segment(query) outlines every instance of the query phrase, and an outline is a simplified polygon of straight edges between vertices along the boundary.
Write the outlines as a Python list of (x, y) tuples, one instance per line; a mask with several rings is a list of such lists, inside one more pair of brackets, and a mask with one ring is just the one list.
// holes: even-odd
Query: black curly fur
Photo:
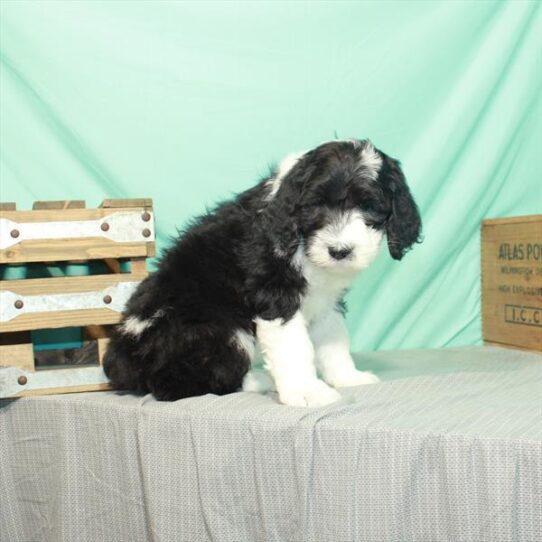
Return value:
[(420, 217), (398, 162), (378, 151), (383, 161), (377, 180), (370, 180), (359, 168), (359, 146), (362, 142), (331, 142), (306, 153), (287, 174), (274, 198), (269, 198), (271, 175), (253, 187), (192, 222), (160, 261), (157, 271), (141, 283), (127, 304), (122, 322), (133, 316), (150, 324), (139, 334), (126, 333), (121, 322), (114, 333), (105, 356), (104, 369), (114, 388), (154, 394), (159, 400), (171, 400), (208, 393), (225, 394), (238, 390), (250, 365), (248, 354), (231, 339), (239, 329), (254, 336), (254, 318), (289, 320), (299, 308), (306, 286), (305, 279), (299, 269), (290, 264), (297, 248), (325, 223), (328, 209), (361, 208), (367, 223), (386, 232), (391, 256), (398, 261), (419, 238), (421, 225)]

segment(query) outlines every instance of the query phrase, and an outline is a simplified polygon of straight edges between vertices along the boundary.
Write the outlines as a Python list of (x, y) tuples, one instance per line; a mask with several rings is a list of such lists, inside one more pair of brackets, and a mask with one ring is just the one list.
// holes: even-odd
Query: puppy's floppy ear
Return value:
[(385, 183), (391, 195), (391, 212), (387, 224), (387, 232), (388, 248), (393, 259), (400, 260), (414, 243), (421, 242), (421, 219), (418, 208), (407, 185), (405, 177), (398, 162), (383, 154), (384, 158), (379, 180)]

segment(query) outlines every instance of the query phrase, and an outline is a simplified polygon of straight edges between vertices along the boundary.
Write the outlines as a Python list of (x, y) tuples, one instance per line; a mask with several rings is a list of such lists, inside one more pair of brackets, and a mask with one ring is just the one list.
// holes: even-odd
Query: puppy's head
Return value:
[(356, 271), (367, 267), (377, 256), (382, 239), (386, 236), (390, 254), (395, 259), (400, 260), (413, 244), (419, 240), (421, 225), (420, 215), (409, 190), (398, 162), (378, 150), (367, 140), (349, 140), (326, 143), (306, 153), (291, 156), (284, 160), (268, 183), (268, 213), (272, 214), (276, 255), (290, 257), (301, 242), (307, 258), (316, 266), (339, 271)]

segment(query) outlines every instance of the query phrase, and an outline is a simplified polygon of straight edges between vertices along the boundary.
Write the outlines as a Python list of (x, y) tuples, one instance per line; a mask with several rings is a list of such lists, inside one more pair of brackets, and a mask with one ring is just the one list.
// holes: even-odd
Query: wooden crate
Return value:
[[(119, 322), (124, 305), (135, 288), (147, 276), (146, 259), (155, 255), (154, 217), (151, 199), (103, 200), (99, 208), (87, 210), (83, 201), (52, 201), (34, 203), (32, 210), (17, 210), (14, 203), (0, 203), (0, 263), (3, 267), (36, 263), (52, 265), (80, 262), (103, 262), (106, 272), (96, 275), (0, 280), (0, 397), (101, 390), (109, 388), (101, 364), (112, 325)], [(36, 362), (38, 354), (34, 349), (31, 332), (48, 329), (81, 327), (85, 345), (94, 344), (97, 364), (72, 367), (39, 367)]]
[(482, 292), (482, 320), (483, 338), (486, 343), (532, 350), (542, 351), (542, 215), (487, 220), (483, 221), (481, 234)]

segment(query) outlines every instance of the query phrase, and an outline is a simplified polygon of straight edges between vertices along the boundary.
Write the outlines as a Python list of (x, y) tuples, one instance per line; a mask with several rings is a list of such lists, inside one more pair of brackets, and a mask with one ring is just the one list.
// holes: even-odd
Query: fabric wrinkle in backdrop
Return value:
[(35, 199), (85, 199), (89, 208), (107, 197), (153, 197), (155, 206), (159, 248), (191, 217), (225, 197), (249, 187), (283, 156), (333, 138), (371, 138), (375, 145), (401, 161), (424, 218), (424, 241), (400, 262), (393, 261), (384, 248), (377, 262), (358, 279), (347, 299), (354, 350), (455, 346), (480, 343), (479, 226), (483, 218), (542, 213), (542, 10), (539, 1), (240, 2), (8, 1), (0, 2), (0, 201), (16, 201), (20, 209), (29, 208)]

